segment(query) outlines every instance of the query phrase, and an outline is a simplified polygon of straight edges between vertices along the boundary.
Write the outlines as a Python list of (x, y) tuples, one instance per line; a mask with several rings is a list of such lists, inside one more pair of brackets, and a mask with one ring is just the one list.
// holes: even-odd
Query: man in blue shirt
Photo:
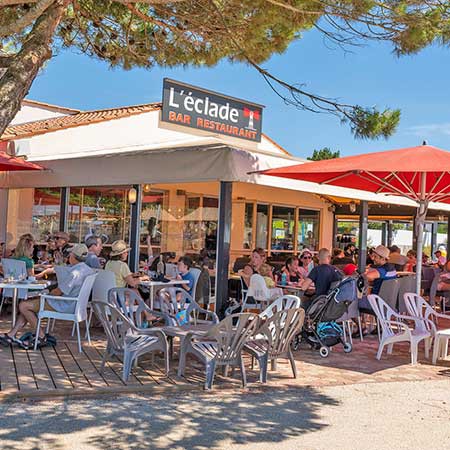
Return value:
[(184, 256), (179, 259), (177, 269), (178, 267), (178, 272), (177, 279), (181, 279), (185, 280), (189, 282), (188, 284), (183, 284), (183, 288), (192, 296), (194, 295), (193, 288), (195, 283), (195, 279), (193, 275), (190, 271), (193, 265), (192, 259), (188, 256)]
[[(374, 262), (373, 266), (366, 271), (365, 275), (368, 281), (372, 283), (371, 294), (379, 294), (383, 281), (386, 280), (395, 279), (397, 276), (395, 265), (388, 262), (390, 254), (389, 249), (382, 245), (378, 245), (372, 252), (372, 258)], [(359, 301), (359, 307), (362, 312), (370, 314), (374, 314), (366, 295)]]
[[(341, 280), (342, 276), (340, 272), (336, 268), (330, 264), (331, 258), (330, 250), (323, 248), (319, 250), (318, 256), (319, 260), (319, 265), (313, 268), (306, 279), (302, 283), (301, 288), (306, 292), (314, 282), (315, 290), (315, 294), (313, 298), (327, 294), (332, 283)], [(310, 306), (312, 299), (302, 299), (302, 306), (306, 309)]]

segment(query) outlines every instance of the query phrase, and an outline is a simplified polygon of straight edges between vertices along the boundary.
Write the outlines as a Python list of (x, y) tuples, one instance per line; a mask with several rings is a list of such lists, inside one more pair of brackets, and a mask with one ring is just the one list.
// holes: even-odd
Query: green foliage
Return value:
[(306, 158), (311, 161), (316, 161), (332, 159), (339, 158), (340, 156), (340, 150), (334, 151), (327, 147), (325, 147), (317, 151), (316, 148), (313, 152), (313, 156)]
[(347, 115), (343, 117), (342, 122), (350, 122), (351, 129), (355, 137), (362, 139), (377, 139), (381, 137), (386, 139), (394, 133), (399, 123), (401, 114), (400, 110), (396, 109), (395, 110), (387, 109), (381, 112), (374, 108), (363, 108), (359, 106), (355, 106)]

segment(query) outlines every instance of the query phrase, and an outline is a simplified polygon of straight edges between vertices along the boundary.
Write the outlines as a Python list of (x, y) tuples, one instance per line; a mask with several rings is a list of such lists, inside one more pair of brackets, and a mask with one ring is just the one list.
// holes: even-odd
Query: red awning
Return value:
[[(359, 155), (307, 163), (267, 170), (259, 172), (263, 174), (343, 187), (393, 195), (401, 195), (416, 201), (425, 200), (450, 203), (450, 152), (428, 145)], [(425, 187), (422, 183), (422, 174), (425, 174)]]
[(24, 159), (19, 157), (15, 157), (11, 156), (4, 152), (0, 151), (0, 171), (8, 171), (31, 170), (46, 170), (41, 166), (31, 162), (29, 162)]

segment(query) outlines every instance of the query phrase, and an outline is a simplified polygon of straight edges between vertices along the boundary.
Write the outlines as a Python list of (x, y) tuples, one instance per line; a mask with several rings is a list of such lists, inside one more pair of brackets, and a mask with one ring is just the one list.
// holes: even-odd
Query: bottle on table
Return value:
[(287, 284), (287, 275), (284, 271), (281, 276), (281, 285), (286, 286)]

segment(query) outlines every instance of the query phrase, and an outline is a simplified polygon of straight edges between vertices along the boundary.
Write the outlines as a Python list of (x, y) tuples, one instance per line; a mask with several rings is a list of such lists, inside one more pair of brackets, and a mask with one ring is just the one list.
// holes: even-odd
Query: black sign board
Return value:
[(262, 118), (263, 106), (245, 101), (165, 78), (163, 84), (163, 94), (162, 121), (174, 124), (257, 142), (261, 142)]

